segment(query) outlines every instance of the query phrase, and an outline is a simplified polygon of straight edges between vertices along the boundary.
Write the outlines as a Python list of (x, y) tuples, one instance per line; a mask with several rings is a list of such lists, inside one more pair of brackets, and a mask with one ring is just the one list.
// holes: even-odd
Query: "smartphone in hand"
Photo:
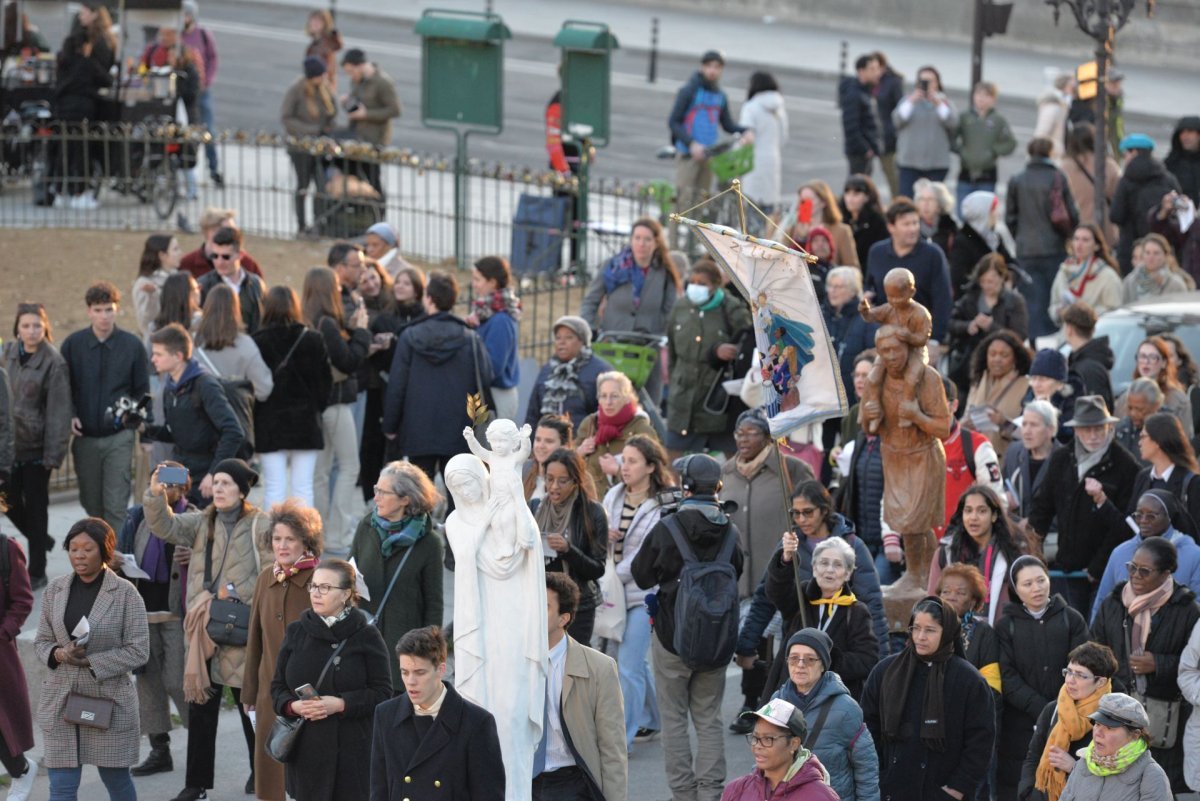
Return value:
[(304, 701), (315, 700), (319, 698), (319, 695), (311, 684), (307, 683), (295, 689), (295, 693), (299, 699)]

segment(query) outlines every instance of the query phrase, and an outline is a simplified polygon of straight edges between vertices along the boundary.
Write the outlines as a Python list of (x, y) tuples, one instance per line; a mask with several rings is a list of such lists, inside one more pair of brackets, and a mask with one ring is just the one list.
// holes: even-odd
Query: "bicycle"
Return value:
[[(679, 213), (687, 212), (701, 220), (741, 230), (741, 214), (736, 193), (728, 192), (733, 180), (750, 172), (754, 166), (754, 143), (742, 143), (742, 139), (728, 139), (705, 148), (705, 155), (710, 169), (717, 181), (717, 193), (712, 201), (693, 210), (678, 208)], [(657, 200), (660, 207), (661, 221), (664, 225), (668, 224), (671, 207), (677, 205), (677, 191), (673, 183), (663, 180), (649, 182), (643, 192), (643, 196)], [(665, 160), (691, 160), (690, 154), (670, 145), (659, 149), (655, 157)], [(696, 243), (689, 234), (685, 249), (693, 257)], [(671, 241), (672, 245), (679, 246), (677, 231)], [(672, 226), (673, 231), (678, 227)]]

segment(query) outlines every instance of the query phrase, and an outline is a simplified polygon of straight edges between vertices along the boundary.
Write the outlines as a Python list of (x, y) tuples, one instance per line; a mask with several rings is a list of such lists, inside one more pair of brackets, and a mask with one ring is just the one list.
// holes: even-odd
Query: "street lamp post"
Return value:
[[(1080, 30), (1096, 42), (1097, 85), (1095, 103), (1094, 185), (1096, 189), (1094, 222), (1103, 229), (1107, 219), (1106, 197), (1104, 191), (1106, 176), (1109, 105), (1105, 85), (1115, 46), (1115, 36), (1127, 22), (1135, 6), (1135, 0), (1044, 0), (1053, 8), (1055, 25), (1058, 24), (1061, 7), (1066, 6), (1073, 15)], [(1152, 15), (1155, 0), (1146, 0), (1147, 16)]]

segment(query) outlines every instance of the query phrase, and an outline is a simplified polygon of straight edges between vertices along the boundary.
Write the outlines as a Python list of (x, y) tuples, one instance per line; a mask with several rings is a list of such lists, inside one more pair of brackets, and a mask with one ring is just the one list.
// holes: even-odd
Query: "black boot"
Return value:
[(142, 763), (131, 768), (130, 773), (134, 776), (144, 776), (162, 772), (169, 772), (173, 770), (173, 761), (170, 750), (170, 739), (168, 733), (149, 735), (152, 751)]

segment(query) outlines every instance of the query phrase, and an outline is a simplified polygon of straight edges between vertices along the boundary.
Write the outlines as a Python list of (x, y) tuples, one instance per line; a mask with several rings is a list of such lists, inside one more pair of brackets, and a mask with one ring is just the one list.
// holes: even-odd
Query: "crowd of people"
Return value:
[[(124, 293), (105, 280), (85, 291), (88, 325), (56, 345), (45, 305), (21, 302), (3, 356), (0, 467), (15, 537), (0, 542), (5, 561), (0, 674), (15, 691), (0, 699), (0, 743), (15, 799), (27, 799), (36, 776), (29, 700), (14, 640), (42, 591), (35, 653), (51, 671), (36, 704), (52, 800), (76, 798), (83, 765), (96, 765), (111, 799), (135, 799), (134, 777), (173, 771), (171, 703), (188, 732), (181, 801), (204, 799), (213, 787), (221, 698), (232, 695), (247, 750), (247, 793), (261, 799), (505, 797), (504, 732), (491, 713), (459, 695), (449, 680), (444, 593), (447, 463), (469, 450), (467, 396), (478, 396), (498, 419), (528, 424), (531, 448), (520, 479), (545, 548), (549, 668), (542, 744), (533, 758), (533, 798), (628, 798), (628, 759), (647, 739), (661, 737), (666, 779), (675, 801), (764, 798), (1159, 799), (1200, 787), (1200, 721), (1189, 720), (1200, 682), (1200, 610), (1193, 589), (1200, 566), (1200, 492), (1192, 497), (1200, 370), (1177, 335), (1152, 335), (1138, 345), (1132, 384), (1114, 397), (1111, 346), (1095, 329), (1103, 310), (1194, 287), (1200, 252), (1194, 223), (1200, 120), (1183, 118), (1166, 167), (1145, 135), (1126, 134), (1115, 144), (1125, 168), (1109, 198), (1118, 239), (1080, 215), (1099, 190), (1068, 172), (1072, 157), (1086, 179), (1087, 123), (1066, 121), (1027, 142), (1029, 161), (999, 200), (997, 160), (1018, 145), (985, 82), (961, 113), (945, 95), (937, 69), (922, 66), (912, 90), (880, 53), (864, 55), (838, 89), (850, 173), (839, 196), (824, 181), (806, 181), (790, 210), (777, 180), (746, 181), (779, 230), (819, 258), (810, 269), (851, 406), (848, 415), (776, 439), (756, 397), (751, 306), (713, 260), (680, 253), (656, 219), (637, 219), (622, 250), (597, 268), (576, 312), (554, 320), (552, 352), (520, 406), (521, 298), (506, 259), (491, 255), (473, 264), (468, 296), (453, 273), (409, 266), (391, 224), (372, 224), (359, 243), (338, 241), (298, 288), (276, 283), (246, 251), (233, 209), (208, 209), (199, 248), (185, 255), (174, 236), (149, 236), (132, 287), (136, 333), (116, 324)], [(895, 474), (865, 408), (879, 392), (872, 301), (926, 308), (929, 368), (939, 370), (952, 418), (945, 437), (945, 505), (931, 562), (916, 565), (882, 509)], [(719, 83), (725, 58), (712, 50), (671, 109), (682, 193), (712, 188), (706, 153), (724, 130), (771, 149), (786, 141), (786, 117), (771, 75), (752, 79), (751, 108), (736, 121)], [(309, 17), (312, 44), (283, 114), (301, 136), (325, 132), (332, 118), (340, 38), (326, 13)], [(72, 573), (47, 576), (49, 476), (71, 452), (86, 516), (61, 537)], [(353, 48), (340, 58), (363, 136), (386, 136), (391, 115), (381, 73)], [(664, 337), (665, 354), (636, 382), (592, 350), (598, 334), (620, 330)], [(889, 620), (883, 587), (928, 569), (927, 598)], [(756, 767), (732, 780), (725, 768), (725, 728), (746, 736)], [(728, 665), (741, 667), (741, 714), (721, 720)], [(298, 227), (315, 167), (296, 154)], [(885, 206), (869, 173), (878, 158), (894, 198)], [(696, 563), (716, 563), (709, 593), (693, 584)], [(1065, 347), (1035, 349), (1037, 337), (1057, 334)], [(955, 190), (946, 184), (954, 152), (961, 158)], [(382, 196), (377, 173), (360, 177)]]

